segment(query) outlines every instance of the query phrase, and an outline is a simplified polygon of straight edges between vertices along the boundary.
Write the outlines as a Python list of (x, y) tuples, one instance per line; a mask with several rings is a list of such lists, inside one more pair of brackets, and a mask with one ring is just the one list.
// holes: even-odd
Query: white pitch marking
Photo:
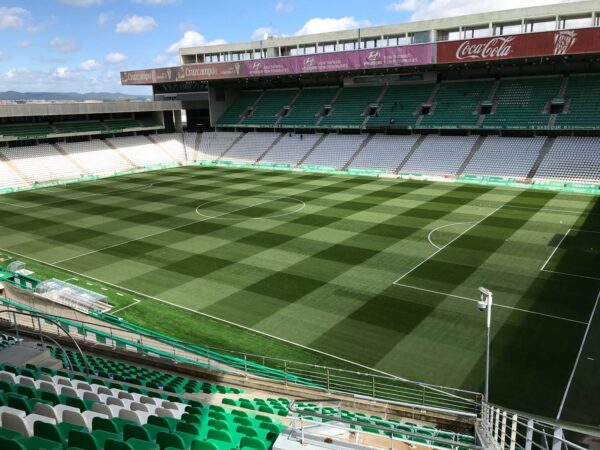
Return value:
[(89, 251), (85, 253), (53, 262), (52, 264), (60, 264), (75, 259), (109, 249), (119, 247), (119, 246), (142, 240), (162, 234), (173, 231), (198, 223), (211, 219), (215, 219), (228, 214), (234, 213), (239, 211), (271, 202), (272, 198), (254, 205), (242, 207), (213, 217), (207, 217), (172, 228), (149, 234), (138, 238), (132, 239), (108, 246), (95, 250)]
[(573, 277), (578, 278), (594, 280), (600, 281), (600, 278), (596, 277), (587, 276), (557, 271), (547, 270), (543, 270), (543, 272), (550, 273)]
[(142, 301), (138, 299), (133, 299), (136, 300), (132, 303), (126, 306), (116, 310), (109, 313), (114, 314), (115, 314), (140, 303)]
[(112, 194), (112, 193), (127, 192), (143, 190), (157, 185), (167, 183), (165, 182), (158, 182), (160, 183), (155, 183), (144, 185), (129, 189), (120, 189), (112, 191), (91, 193), (73, 198), (63, 198), (44, 203), (34, 205), (26, 206), (14, 204), (6, 202), (0, 202), (0, 204), (5, 204), (25, 209), (39, 208), (40, 207), (62, 202), (69, 201), (75, 201), (93, 196), (102, 196)]
[[(531, 314), (542, 316), (554, 319), (566, 321), (581, 324), (585, 326), (586, 322), (554, 315), (543, 313), (525, 309), (510, 306), (496, 303), (494, 303), (494, 307), (497, 307), (521, 312)], [(451, 297), (469, 301), (476, 303), (480, 300), (453, 294), (427, 289), (405, 284), (394, 282), (395, 285), (403, 287), (426, 292), (436, 294), (443, 296)]]
[(558, 411), (556, 419), (559, 420), (561, 416), (563, 408), (565, 403), (576, 371), (587, 337), (598, 303), (600, 299), (600, 291), (598, 292), (594, 306), (590, 315), (584, 335), (576, 358), (574, 366), (567, 384), (561, 404)]
[[(474, 401), (458, 396), (460, 395), (449, 393), (431, 385), (411, 380), (376, 369), (323, 351), (319, 350), (258, 330), (215, 316), (164, 300), (145, 294), (105, 281), (62, 267), (14, 252), (10, 252), (16, 255), (46, 265), (86, 278), (132, 293), (161, 303), (199, 315), (257, 334), (273, 339), (316, 353), (351, 364), (394, 379), (400, 381), (411, 383), (450, 396), (464, 400), (471, 403), (475, 403)], [(471, 391), (462, 390), (462, 392), (469, 393), (476, 393)], [(0, 248), (0, 250), (8, 252), (8, 250)]]
[[(196, 214), (207, 219), (216, 219), (234, 221), (256, 220), (259, 219), (265, 220), (287, 216), (302, 211), (306, 206), (306, 202), (291, 196), (269, 196), (259, 195), (253, 197), (258, 198), (262, 198), (271, 199), (271, 201), (285, 199), (289, 199), (299, 203), (300, 207), (292, 211), (265, 216), (244, 218), (223, 218), (224, 215), (210, 216), (201, 213), (199, 210), (206, 205), (213, 203), (226, 201), (226, 198), (204, 202), (196, 208)], [(252, 205), (247, 208), (251, 208), (259, 205)], [(240, 196), (235, 198), (241, 198)]]
[(428, 240), (430, 244), (439, 250), (442, 248), (438, 246), (432, 241), (431, 237), (433, 233), (441, 229), (448, 227), (457, 225), (470, 224), (475, 223), (473, 222), (461, 222), (457, 223), (453, 223), (441, 226), (434, 229), (428, 234)]
[(541, 268), (540, 271), (545, 271), (545, 268), (560, 246), (572, 229), (570, 227), (553, 250)]
[(420, 262), (415, 266), (396, 280), (395, 279), (394, 284), (401, 280), (418, 268), (433, 257), (453, 243), (458, 239), (475, 227), (494, 214), (501, 209), (505, 205), (502, 205), (497, 208), (484, 217), (478, 221), (474, 222), (471, 226), (466, 229), (453, 239), (426, 258)]

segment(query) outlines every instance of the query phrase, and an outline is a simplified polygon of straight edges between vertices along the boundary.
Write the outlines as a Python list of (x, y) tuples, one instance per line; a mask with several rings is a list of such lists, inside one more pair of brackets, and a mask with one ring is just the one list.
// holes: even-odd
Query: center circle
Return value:
[[(301, 200), (294, 197), (282, 196), (260, 195), (256, 196), (233, 196), (223, 197), (208, 201), (201, 204), (197, 207), (195, 211), (201, 218), (205, 219), (233, 221), (240, 221), (262, 219), (272, 219), (287, 216), (298, 212), (305, 208), (306, 204)], [(253, 208), (259, 208), (263, 206), (268, 206), (271, 212), (257, 211), (255, 217), (246, 213)]]

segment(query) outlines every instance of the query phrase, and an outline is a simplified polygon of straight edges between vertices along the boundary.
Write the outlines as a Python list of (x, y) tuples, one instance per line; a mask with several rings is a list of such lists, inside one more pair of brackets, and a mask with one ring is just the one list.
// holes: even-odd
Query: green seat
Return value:
[(53, 424), (41, 421), (36, 421), (34, 424), (34, 436), (58, 443), (62, 446), (66, 445), (68, 436), (68, 434), (63, 433), (60, 428)]
[(105, 442), (104, 450), (133, 450), (133, 447), (129, 444), (125, 442), (117, 440), (109, 439)]
[(177, 424), (176, 431), (178, 432), (182, 432), (190, 434), (190, 435), (199, 436), (201, 431), (201, 427), (196, 425), (192, 423), (182, 422), (181, 422)]
[(23, 441), (15, 440), (1, 436), (0, 437), (0, 448), (3, 450), (26, 450), (26, 449), (23, 444)]
[(207, 441), (195, 440), (192, 444), (191, 449), (189, 450), (219, 450), (219, 447), (213, 443)]
[(241, 440), (240, 443), (239, 448), (242, 449), (247, 448), (255, 450), (267, 450), (267, 449), (263, 442), (257, 438), (244, 436)]
[(24, 445), (27, 450), (62, 450), (63, 446), (61, 443), (35, 436), (33, 436), (25, 441)]
[[(133, 450), (159, 450), (160, 448), (159, 444), (152, 442), (147, 441), (133, 438), (134, 439), (131, 439), (127, 440), (127, 444), (130, 445)], [(110, 449), (105, 449), (108, 450)]]
[(117, 434), (121, 434), (117, 427), (112, 420), (106, 418), (100, 417), (94, 417), (92, 421), (92, 431), (100, 430), (108, 432)]
[(209, 429), (207, 435), (207, 439), (224, 442), (232, 444), (233, 442), (232, 436), (226, 431), (222, 430), (213, 429)]
[(0, 428), (0, 438), (9, 439), (7, 440), (16, 441), (23, 441), (24, 439), (23, 435), (21, 433), (5, 428)]
[(87, 432), (72, 430), (68, 436), (68, 446), (81, 448), (87, 450), (103, 450), (99, 443), (94, 435)]
[(249, 426), (238, 426), (236, 430), (236, 432), (248, 437), (258, 437), (258, 432), (253, 428)]
[(157, 436), (156, 443), (159, 444), (161, 450), (164, 450), (169, 447), (182, 450), (186, 450), (185, 444), (182, 438), (178, 435), (173, 433), (165, 432), (159, 432)]
[(237, 402), (233, 399), (229, 398), (224, 398), (222, 401), (223, 404), (225, 404), (233, 406), (237, 406)]

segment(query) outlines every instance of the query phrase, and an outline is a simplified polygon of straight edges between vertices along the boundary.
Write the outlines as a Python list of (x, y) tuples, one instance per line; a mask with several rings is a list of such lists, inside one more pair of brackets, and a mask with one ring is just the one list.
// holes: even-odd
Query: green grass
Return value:
[[(557, 415), (600, 289), (599, 233), (600, 210), (595, 197), (500, 188), (324, 175), (212, 168), (179, 168), (45, 190), (18, 193), (0, 197), (0, 254), (29, 257), (38, 275), (73, 278), (87, 287), (103, 289), (117, 309), (139, 299), (143, 302), (118, 313), (127, 320), (192, 342), (313, 363), (351, 367), (334, 356), (388, 373), (435, 384), (471, 390), (482, 390), (484, 335), (483, 316), (474, 305), (481, 284), (494, 292), (496, 305), (493, 318), (491, 400), (505, 406), (549, 416)], [(598, 373), (599, 350), (590, 344), (599, 333), (597, 315), (591, 324), (561, 418), (596, 425), (598, 407), (580, 400), (589, 392), (600, 392)], [(192, 310), (246, 327), (244, 329), (196, 314)], [(305, 348), (254, 333), (250, 329), (300, 344)], [(150, 296), (189, 309), (185, 310), (152, 300)]]

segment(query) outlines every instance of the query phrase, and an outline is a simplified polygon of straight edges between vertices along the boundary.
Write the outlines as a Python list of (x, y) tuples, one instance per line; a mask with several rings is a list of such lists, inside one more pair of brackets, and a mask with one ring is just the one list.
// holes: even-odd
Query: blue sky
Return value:
[(139, 87), (122, 88), (119, 83), (119, 71), (176, 64), (178, 47), (216, 42), (233, 42), (246, 41), (268, 32), (279, 35), (303, 34), (372, 25), (400, 22), (498, 9), (563, 2), (568, 0), (455, 0), (199, 0), (0, 0), (0, 90), (37, 91), (115, 91), (146, 94), (149, 88)]

